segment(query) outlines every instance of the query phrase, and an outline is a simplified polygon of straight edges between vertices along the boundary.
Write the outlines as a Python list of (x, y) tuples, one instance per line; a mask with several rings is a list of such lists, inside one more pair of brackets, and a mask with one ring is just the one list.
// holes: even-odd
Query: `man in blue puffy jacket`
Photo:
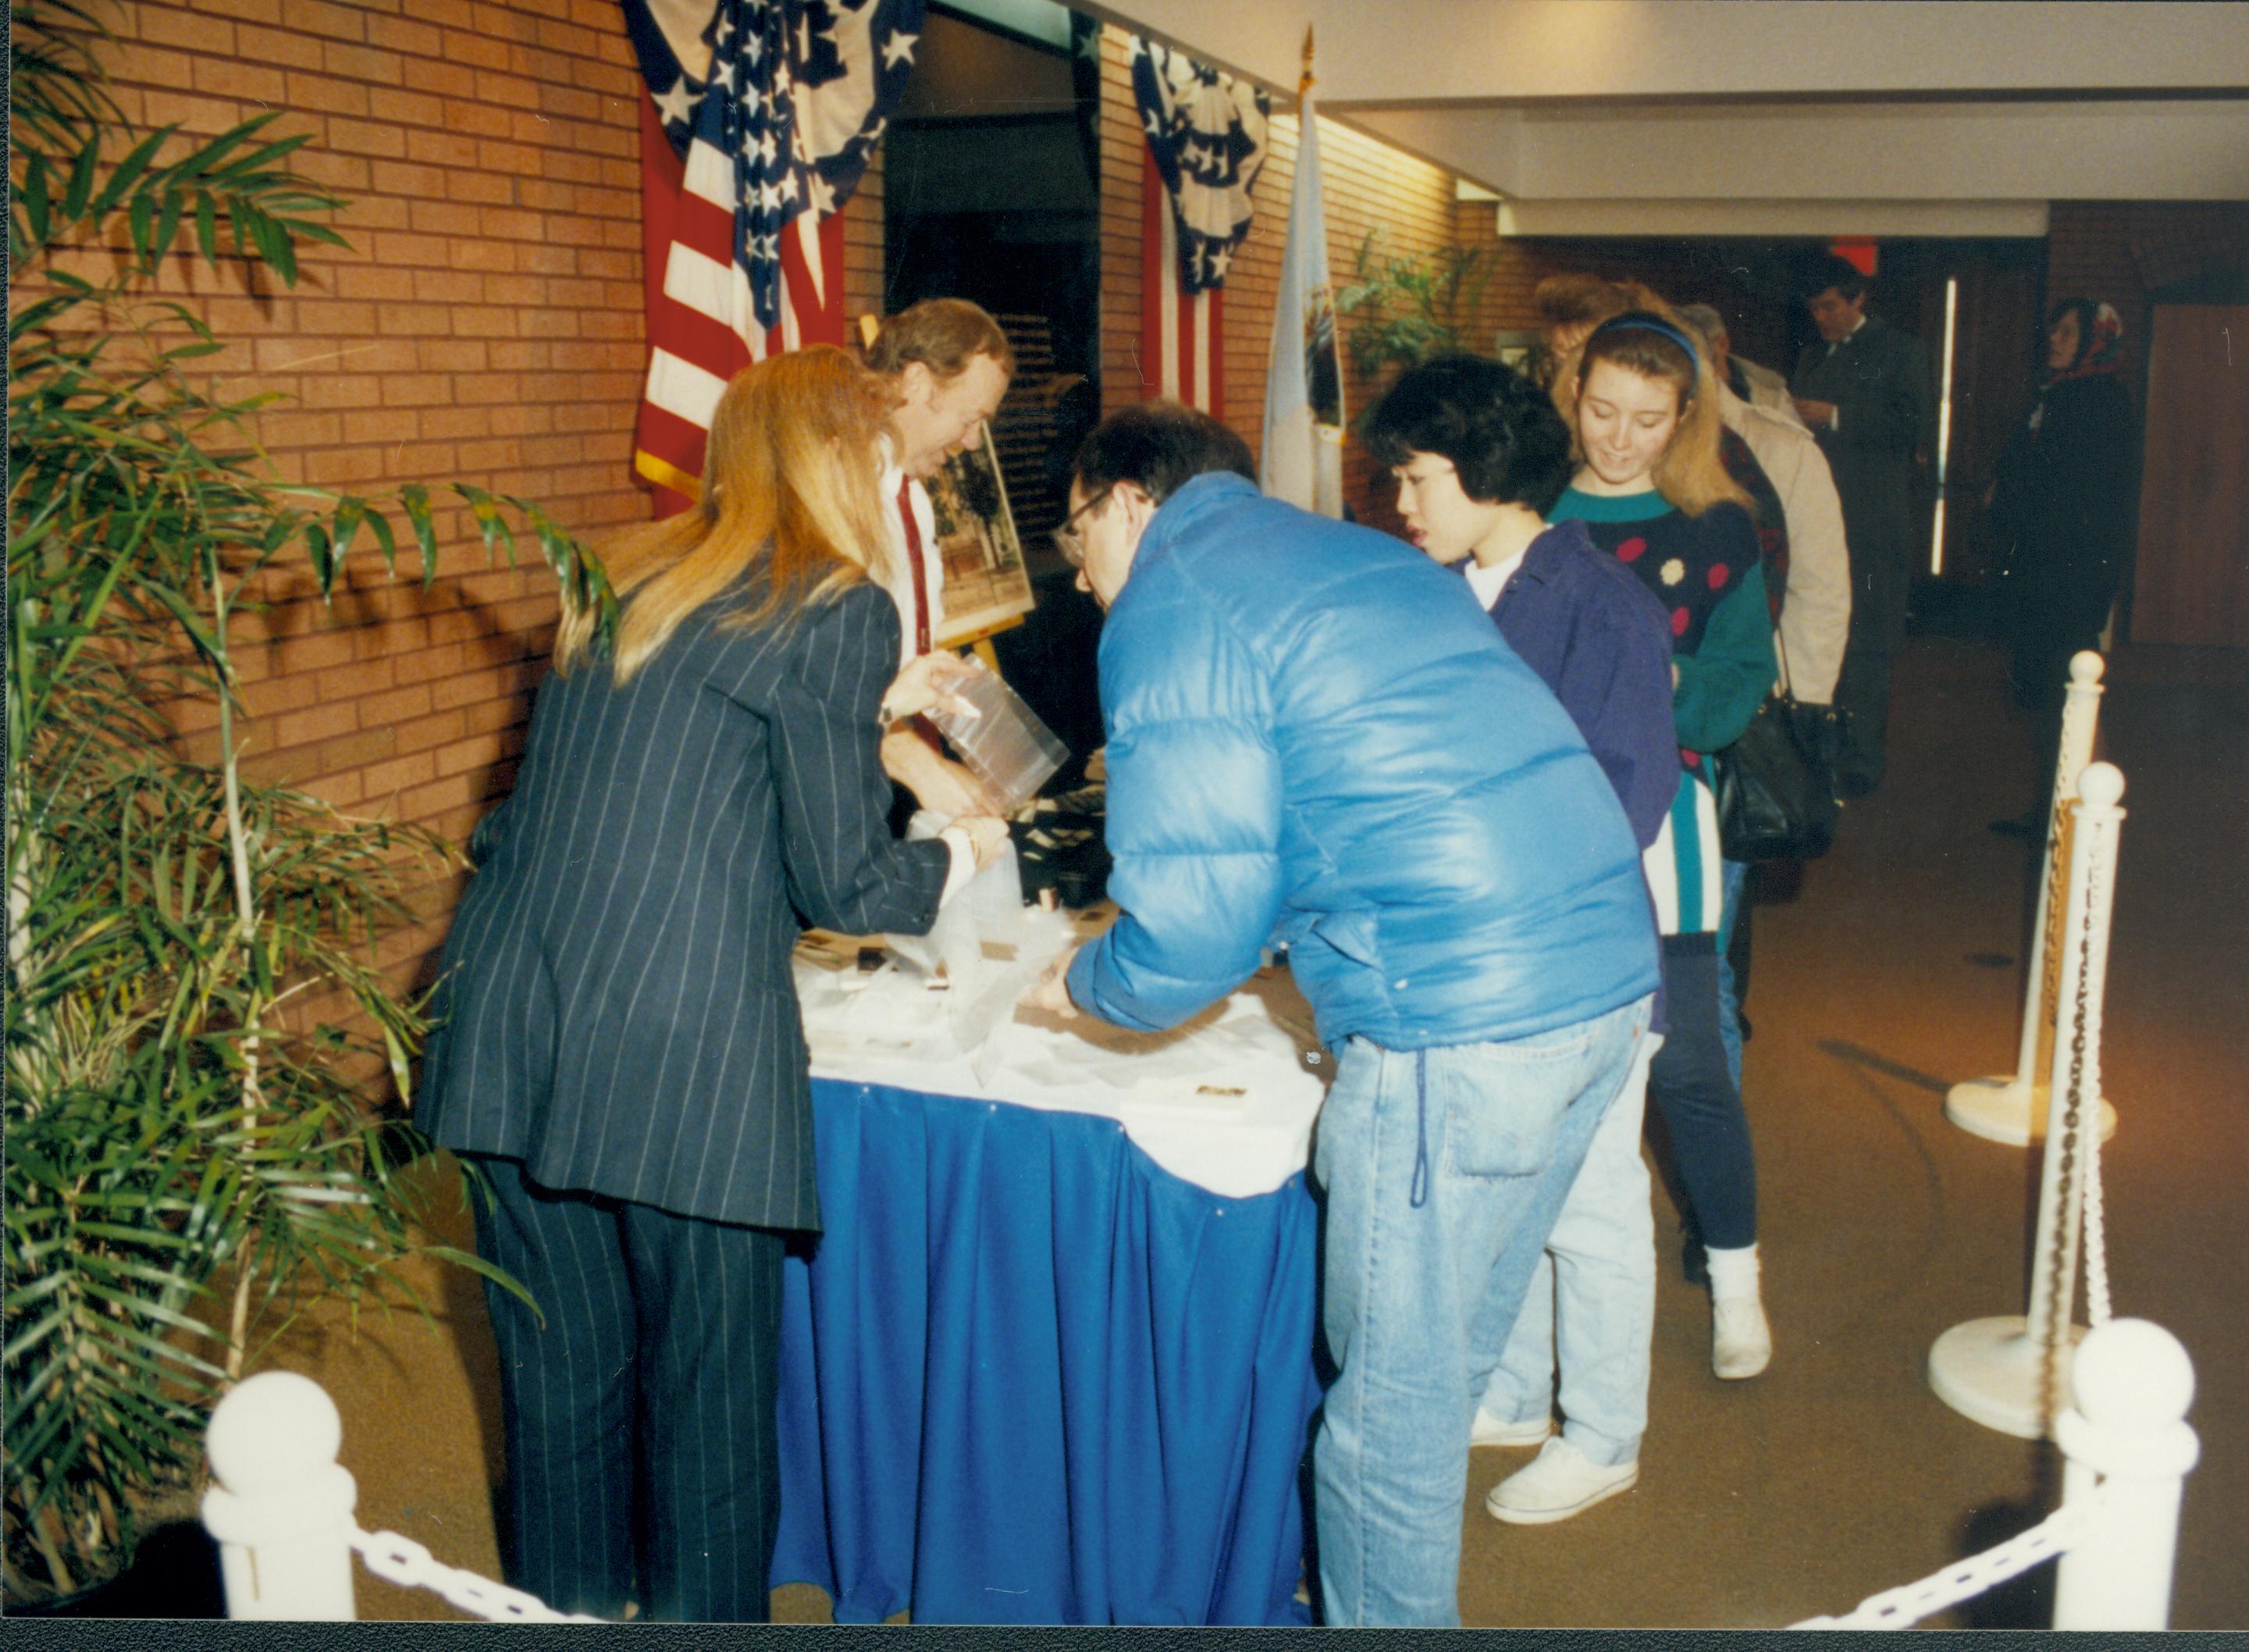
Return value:
[(1214, 419), (1177, 404), (1149, 403), (1104, 420), (1079, 451), (1062, 544), (1108, 614), (1099, 649), (1115, 922), (1031, 995), (1132, 1029), (1168, 1029), (1235, 988), (1281, 945), (1339, 1065), (1319, 1123), (1313, 1173), (1326, 1198), (1324, 1329), (1339, 1375), (1327, 1394), (1315, 1456), (1321, 1589), (1328, 1623), (1453, 1626), (1471, 1417), (1595, 1127), (1625, 1082), (1657, 981), (1657, 953), (1633, 836), (1610, 785), (1559, 704), (1502, 639), (1464, 583), (1400, 541), (1262, 498), (1246, 445)]

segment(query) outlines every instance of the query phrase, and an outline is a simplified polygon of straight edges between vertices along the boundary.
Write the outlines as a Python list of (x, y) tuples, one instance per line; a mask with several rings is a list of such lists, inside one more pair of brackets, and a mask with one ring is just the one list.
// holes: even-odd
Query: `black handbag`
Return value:
[(1723, 855), (1736, 862), (1817, 858), (1830, 847), (1839, 815), (1828, 754), (1833, 741), (1834, 713), (1829, 708), (1799, 706), (1789, 693), (1770, 692), (1743, 734), (1713, 759), (1717, 780), (1716, 802)]

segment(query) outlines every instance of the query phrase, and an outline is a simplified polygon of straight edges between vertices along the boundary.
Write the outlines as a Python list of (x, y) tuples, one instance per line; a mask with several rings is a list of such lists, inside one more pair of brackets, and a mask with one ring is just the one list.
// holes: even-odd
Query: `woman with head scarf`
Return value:
[(2015, 693), (2021, 703), (2037, 709), (2058, 708), (2071, 656), (2095, 645), (2108, 619), (2129, 554), (2136, 517), (2137, 471), (2133, 411), (2122, 380), (2122, 323), (2114, 307), (2087, 298), (2070, 298), (2055, 306), (2049, 316), (2039, 389), (2026, 419), (2000, 459), (1991, 497), (1991, 523), (2006, 554), (2004, 578)]
[(2048, 317), (2038, 391), (2027, 416), (2003, 453), (1986, 497), (1991, 528), (2003, 551), (2003, 610), (2011, 653), (2011, 678), (2016, 702), (2034, 712), (2035, 791), (2024, 815), (1991, 822), (1991, 830), (2012, 836), (2042, 839), (2047, 825), (2069, 661), (2077, 651), (2098, 647), (2129, 556), (2136, 518), (2137, 465), (2134, 415), (2122, 381), (2122, 322), (2113, 306), (2087, 298), (2071, 298), (2055, 306)]

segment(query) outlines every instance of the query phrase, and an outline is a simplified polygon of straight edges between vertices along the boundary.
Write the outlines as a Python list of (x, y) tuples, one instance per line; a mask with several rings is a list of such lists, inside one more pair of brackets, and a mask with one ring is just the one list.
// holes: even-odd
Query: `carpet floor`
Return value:
[[(1476, 1450), (1462, 1516), (1462, 1614), (1471, 1626), (1767, 1628), (1849, 1609), (1866, 1596), (1934, 1573), (2034, 1525), (2057, 1504), (2060, 1463), (2053, 1447), (1990, 1431), (1933, 1396), (1923, 1367), (1932, 1339), (1960, 1321), (2024, 1311), (2039, 1163), (2033, 1154), (1964, 1134), (1941, 1113), (1949, 1084), (2012, 1065), (2038, 850), (1984, 826), (2025, 808), (2034, 774), (2028, 719), (2009, 703), (1998, 651), (1969, 638), (1916, 637), (1900, 657), (1888, 784), (1847, 809), (1834, 850), (1758, 899), (1744, 1086), (1758, 1154), (1765, 1288), (1778, 1352), (1762, 1379), (1723, 1384), (1709, 1374), (1708, 1296), (1681, 1277), (1675, 1204), (1657, 1193), (1661, 1273), (1648, 1429), (1638, 1487), (1568, 1523), (1503, 1526), (1483, 1513), (1483, 1494), (1527, 1454)], [(2249, 1144), (2242, 1036), (2249, 1026), (2249, 656), (2142, 650), (2115, 661), (2103, 710), (2102, 753), (2128, 776), (2101, 1070), (2122, 1123), (2102, 1157), (2108, 1270), (2117, 1314), (2150, 1318), (2181, 1338), (2197, 1366), (2202, 1463), (2187, 1482), (2171, 1621), (2180, 1628), (2249, 1628), (2249, 1580), (2232, 1526), (2249, 1508), (2249, 1325), (2238, 1269), (2249, 1255)], [(431, 1311), (362, 1318), (356, 1328), (316, 1313), (293, 1331), (273, 1360), (320, 1379), (339, 1400), (362, 1525), (410, 1535), (452, 1566), (497, 1573), (488, 1489), (499, 1459), (493, 1354), (475, 1280), (435, 1263), (413, 1272)], [(2052, 1621), (2051, 1566), (1933, 1618), (1929, 1628), (2027, 1627)], [(451, 1616), (438, 1598), (361, 1576), (363, 1617)], [(806, 1585), (775, 1591), (781, 1621), (824, 1621), (826, 1598)], [(450, 1189), (439, 1201), (454, 1242), (466, 1242), (465, 1212)]]

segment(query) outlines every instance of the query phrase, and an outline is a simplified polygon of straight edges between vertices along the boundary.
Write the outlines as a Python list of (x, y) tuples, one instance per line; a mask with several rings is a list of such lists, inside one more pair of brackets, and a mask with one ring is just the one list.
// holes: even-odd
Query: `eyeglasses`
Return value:
[(1069, 567), (1082, 567), (1086, 547), (1082, 535), (1073, 526), (1080, 518), (1098, 508), (1107, 500), (1115, 487), (1105, 487), (1068, 516), (1063, 524), (1053, 530), (1052, 540), (1056, 550)]

